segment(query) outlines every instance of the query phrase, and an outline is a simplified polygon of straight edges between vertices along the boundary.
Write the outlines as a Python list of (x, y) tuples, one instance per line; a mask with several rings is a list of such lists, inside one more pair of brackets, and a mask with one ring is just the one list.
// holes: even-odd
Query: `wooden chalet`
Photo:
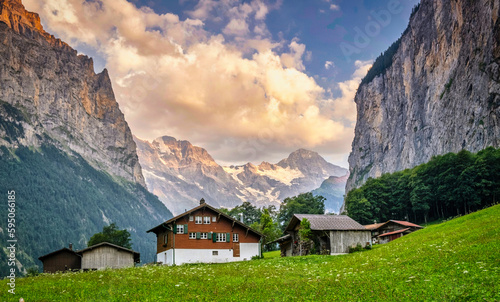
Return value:
[(378, 243), (383, 244), (391, 241), (418, 230), (423, 228), (422, 226), (406, 221), (392, 220), (382, 223), (378, 223), (367, 225), (365, 225), (365, 228), (369, 229), (371, 232), (372, 243)]
[(63, 248), (61, 249), (42, 256), (38, 258), (42, 263), (43, 265), (43, 272), (46, 273), (64, 272), (69, 271), (76, 271), (80, 270), (81, 266), (81, 255), (72, 249), (72, 244), (69, 244), (69, 248)]
[(353, 247), (359, 244), (363, 246), (371, 245), (370, 235), (370, 231), (365, 228), (360, 224), (349, 217), (345, 215), (326, 215), (304, 214), (294, 214), (284, 231), (288, 234), (273, 241), (280, 244), (281, 252), (281, 256), (295, 256), (301, 254), (298, 242), (298, 232), (301, 220), (305, 218), (310, 222), (311, 230), (315, 239), (319, 244), (320, 252), (325, 252), (331, 255), (344, 254), (349, 252), (349, 247)]
[(155, 233), (157, 237), (157, 261), (167, 265), (203, 262), (208, 263), (250, 260), (253, 256), (261, 256), (261, 239), (263, 235), (230, 216), (209, 205), (202, 199), (200, 205), (157, 226), (147, 231)]

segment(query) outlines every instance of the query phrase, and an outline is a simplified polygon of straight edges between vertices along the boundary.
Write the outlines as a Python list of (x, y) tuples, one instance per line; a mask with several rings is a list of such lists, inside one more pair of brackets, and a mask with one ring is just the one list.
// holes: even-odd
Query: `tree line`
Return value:
[(325, 198), (321, 196), (314, 196), (310, 191), (293, 197), (285, 198), (278, 210), (274, 205), (258, 208), (249, 202), (244, 202), (230, 210), (222, 208), (220, 210), (238, 220), (242, 219), (245, 224), (258, 231), (264, 235), (263, 242), (264, 250), (272, 250), (276, 247), (268, 244), (283, 235), (285, 229), (293, 214), (324, 214), (325, 210), (324, 202)]
[(500, 149), (489, 147), (475, 154), (465, 150), (440, 156), (435, 156), (427, 163), (399, 172), (383, 174), (380, 178), (369, 178), (364, 185), (359, 188), (351, 190), (346, 196), (345, 202), (348, 215), (362, 224), (368, 224), (386, 221), (390, 219), (411, 220), (418, 223), (443, 219), (465, 214), (497, 203), (500, 192)]

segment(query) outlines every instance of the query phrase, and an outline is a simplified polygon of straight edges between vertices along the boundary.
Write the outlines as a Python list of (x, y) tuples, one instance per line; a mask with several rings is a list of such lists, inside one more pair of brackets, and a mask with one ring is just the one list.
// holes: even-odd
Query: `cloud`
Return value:
[(371, 61), (362, 61), (356, 60), (355, 65), (356, 69), (349, 80), (337, 84), (337, 88), (341, 91), (341, 96), (337, 98), (328, 100), (325, 107), (326, 107), (330, 116), (334, 119), (340, 121), (344, 121), (345, 123), (353, 125), (356, 120), (356, 106), (354, 102), (354, 98), (359, 85), (362, 79), (371, 67), (373, 62)]
[(327, 70), (335, 66), (333, 62), (331, 61), (326, 61), (324, 67), (325, 65), (325, 69)]
[[(47, 29), (73, 45), (85, 44), (91, 46), (105, 57), (117, 99), (134, 134), (145, 139), (152, 139), (164, 135), (170, 135), (207, 148), (217, 158), (223, 158), (229, 161), (249, 161), (264, 158), (270, 159), (265, 155), (287, 152), (300, 148), (323, 148), (331, 153), (348, 152), (354, 129), (344, 122), (344, 113), (352, 121), (351, 95), (355, 90), (354, 85), (366, 68), (362, 61), (352, 82), (340, 83), (339, 88), (346, 98), (328, 100), (324, 89), (305, 73), (304, 61), (312, 55), (296, 38), (289, 43), (285, 53), (280, 43), (275, 43), (267, 36), (260, 36), (250, 30), (252, 24), (262, 25), (269, 8), (262, 1), (254, 1), (247, 5), (234, 0), (209, 1), (201, 0), (185, 21), (173, 14), (158, 14), (147, 8), (138, 8), (124, 0), (83, 1), (79, 0), (24, 0), (28, 9), (39, 12)], [(220, 16), (227, 21), (228, 16), (236, 17), (225, 24), (220, 34), (209, 33), (204, 28), (214, 10), (221, 8)], [(234, 35), (247, 36), (244, 43), (231, 43)], [(340, 108), (325, 110), (331, 104)], [(61, 13), (52, 14), (55, 9)], [(265, 26), (260, 32), (266, 33)]]
[(249, 30), (248, 25), (244, 19), (232, 19), (223, 30), (223, 33), (227, 35), (244, 36), (248, 34)]
[(304, 44), (298, 43), (299, 40), (295, 37), (289, 45), (290, 53), (283, 53), (281, 56), (281, 61), (285, 67), (290, 68), (294, 68), (301, 71), (305, 71), (305, 67), (303, 64), (302, 58), (305, 53), (306, 55), (305, 59), (310, 61), (311, 53), (306, 51), (306, 47)]
[(340, 10), (340, 6), (335, 4), (331, 4), (330, 6), (330, 10), (335, 11)]

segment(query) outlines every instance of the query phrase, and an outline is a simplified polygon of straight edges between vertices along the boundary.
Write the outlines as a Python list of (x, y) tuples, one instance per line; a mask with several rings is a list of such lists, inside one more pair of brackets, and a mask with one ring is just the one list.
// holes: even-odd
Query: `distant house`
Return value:
[(371, 240), (370, 231), (365, 228), (360, 224), (349, 217), (345, 215), (325, 215), (303, 214), (294, 214), (285, 230), (288, 234), (274, 241), (280, 243), (281, 253), (282, 256), (295, 256), (301, 253), (298, 243), (298, 232), (301, 220), (305, 218), (310, 222), (312, 234), (319, 243), (320, 252), (327, 252), (332, 255), (349, 253), (349, 247), (360, 245), (365, 246), (371, 244)]
[(415, 231), (423, 228), (422, 226), (406, 221), (392, 220), (383, 223), (379, 223), (367, 225), (364, 226), (371, 231), (372, 242), (381, 244), (386, 243), (401, 237)]
[(61, 249), (42, 256), (38, 258), (43, 264), (43, 273), (50, 273), (80, 270), (81, 266), (81, 256), (77, 252), (72, 249), (72, 244), (69, 244), (69, 248), (63, 248)]
[(117, 268), (128, 267), (140, 262), (140, 253), (134, 251), (123, 247), (106, 242), (103, 242), (78, 251), (73, 251), (71, 243), (69, 248), (64, 248), (45, 255), (38, 258), (43, 264), (43, 273), (49, 273), (84, 270), (94, 270), (108, 268)]
[(90, 270), (110, 268), (117, 268), (130, 267), (140, 262), (140, 253), (134, 251), (117, 245), (106, 242), (103, 242), (84, 249), (77, 252), (82, 256), (82, 262), (81, 269), (86, 270)]
[(204, 262), (209, 263), (249, 260), (254, 256), (259, 256), (261, 251), (260, 243), (263, 235), (237, 220), (209, 205), (202, 199), (200, 205), (157, 226), (147, 231), (155, 233), (157, 237), (157, 261), (169, 265), (176, 264)]

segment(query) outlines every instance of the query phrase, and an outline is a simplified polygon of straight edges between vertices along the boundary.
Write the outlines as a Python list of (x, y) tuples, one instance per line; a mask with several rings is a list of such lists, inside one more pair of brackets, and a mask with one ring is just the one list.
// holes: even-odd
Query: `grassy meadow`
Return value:
[(340, 301), (500, 301), (500, 204), (490, 208), (439, 224), (433, 225), (387, 244), (378, 246), (371, 250), (340, 256), (312, 256), (281, 258), (278, 252), (267, 253), (264, 259), (224, 264), (196, 264), (171, 267), (163, 266), (151, 266), (114, 270), (46, 275), (16, 279), (16, 296), (7, 293), (7, 280), (3, 280), (0, 301), (18, 301), (21, 296), (26, 302), (37, 301)]

